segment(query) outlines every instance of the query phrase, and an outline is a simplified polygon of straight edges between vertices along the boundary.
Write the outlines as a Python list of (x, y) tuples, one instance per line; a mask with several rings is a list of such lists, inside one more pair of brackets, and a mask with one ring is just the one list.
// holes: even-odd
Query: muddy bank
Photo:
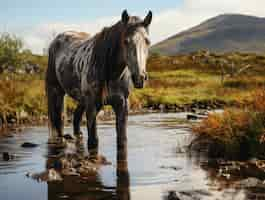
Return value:
[(219, 100), (206, 100), (196, 101), (196, 100), (191, 103), (183, 104), (182, 105), (176, 104), (156, 104), (148, 105), (143, 108), (145, 108), (149, 110), (159, 111), (168, 112), (194, 112), (197, 110), (209, 110), (222, 109), (226, 106), (236, 106), (236, 104), (232, 104), (228, 105), (226, 102)]
[(28, 116), (21, 118), (14, 114), (7, 115), (7, 116), (4, 120), (0, 112), (0, 137), (3, 136), (7, 136), (14, 133), (17, 133), (21, 132), (24, 128), (31, 126), (36, 126), (45, 125), (47, 122), (47, 117), (45, 116), (37, 116), (39, 117), (33, 116)]
[[(130, 109), (129, 114), (132, 115), (136, 115), (148, 113), (167, 112), (189, 112), (206, 115), (207, 111), (218, 109), (222, 109), (228, 105), (224, 102), (219, 100), (213, 101), (209, 101), (195, 101), (191, 103), (187, 104), (180, 105), (174, 104), (176, 105), (168, 104), (156, 104), (144, 106), (140, 106), (140, 107), (136, 109), (134, 108)], [(8, 134), (12, 132), (20, 132), (23, 127), (34, 126), (39, 126), (47, 124), (48, 119), (46, 115), (34, 116), (24, 113), (22, 117), (16, 113), (11, 113), (6, 115), (5, 120), (0, 112), (0, 135), (4, 135)], [(100, 121), (106, 121), (111, 120), (115, 118), (113, 111), (109, 109), (105, 109), (100, 112), (96, 118)], [(67, 111), (67, 115), (64, 121), (65, 125), (69, 125), (72, 123), (73, 111)], [(83, 124), (85, 124), (85, 118), (83, 118)]]

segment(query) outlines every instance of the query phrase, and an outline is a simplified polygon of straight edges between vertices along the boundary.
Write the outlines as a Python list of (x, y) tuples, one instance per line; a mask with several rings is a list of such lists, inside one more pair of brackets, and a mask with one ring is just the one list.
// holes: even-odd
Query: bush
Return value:
[(218, 113), (211, 114), (205, 119), (197, 125), (193, 127), (193, 131), (196, 135), (196, 139), (194, 140), (192, 145), (197, 144), (195, 145), (207, 144), (207, 151), (209, 156), (214, 157), (222, 157), (232, 159), (245, 159), (251, 157), (263, 157), (265, 152), (264, 144), (265, 124), (265, 91), (256, 91), (253, 99), (247, 109), (227, 109), (222, 113), (216, 114)]
[(21, 63), (22, 61), (20, 58), (20, 53), (22, 49), (23, 45), (21, 39), (18, 38), (7, 33), (2, 33), (0, 36), (0, 64), (1, 72), (8, 66), (18, 67)]

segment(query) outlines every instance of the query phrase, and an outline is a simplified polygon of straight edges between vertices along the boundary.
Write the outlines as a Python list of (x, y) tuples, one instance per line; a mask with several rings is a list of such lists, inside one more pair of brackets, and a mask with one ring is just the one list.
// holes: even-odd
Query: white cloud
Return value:
[[(191, 0), (184, 0), (183, 4), (179, 7), (161, 11), (160, 13), (154, 13), (154, 19), (151, 28), (151, 39), (153, 43), (155, 43), (179, 32), (196, 25), (201, 22), (209, 18), (220, 14), (229, 13), (238, 13), (263, 17), (265, 17), (265, 0)], [(104, 26), (108, 26), (119, 20), (120, 16), (117, 16), (111, 17), (106, 17), (100, 18), (94, 21), (83, 22), (73, 23), (75, 24), (57, 22), (37, 25), (32, 27), (22, 28), (19, 30), (11, 30), (11, 32), (18, 33), (24, 40), (27, 48), (29, 48), (35, 53), (42, 53), (43, 48), (47, 47), (53, 33), (58, 33), (67, 30), (71, 30), (84, 31), (93, 34), (101, 30)]]
[(22, 27), (16, 28), (13, 30), (8, 30), (9, 32), (13, 32), (22, 38), (25, 44), (25, 48), (31, 49), (33, 53), (41, 54), (43, 53), (43, 49), (48, 47), (48, 46), (50, 42), (54, 37), (57, 34), (64, 31), (74, 30), (82, 32), (87, 32), (93, 35), (99, 31), (105, 26), (107, 26), (111, 25), (120, 19), (117, 17), (109, 17), (107, 18), (102, 18), (92, 22), (66, 23), (56, 22), (52, 23), (40, 24), (35, 26), (29, 27)]

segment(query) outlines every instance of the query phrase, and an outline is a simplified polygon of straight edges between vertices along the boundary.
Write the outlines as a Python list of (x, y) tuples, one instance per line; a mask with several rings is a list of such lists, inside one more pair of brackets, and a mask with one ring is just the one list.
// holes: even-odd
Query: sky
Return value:
[(229, 14), (233, 13), (265, 17), (265, 0), (158, 0), (102, 0), (44, 0), (40, 1), (34, 0), (0, 0), (0, 32), (8, 32), (16, 35), (22, 39), (26, 48), (30, 49), (33, 53), (39, 54), (43, 54), (43, 49), (48, 47), (49, 43), (56, 34), (68, 30), (84, 31), (93, 35), (101, 30), (104, 26), (109, 26), (120, 20), (120, 16), (123, 10), (127, 8), (129, 15), (136, 15), (144, 18), (148, 11), (152, 10), (154, 15), (152, 23), (150, 27), (150, 37), (153, 45), (158, 42), (180, 32), (197, 25), (207, 19), (222, 14)]

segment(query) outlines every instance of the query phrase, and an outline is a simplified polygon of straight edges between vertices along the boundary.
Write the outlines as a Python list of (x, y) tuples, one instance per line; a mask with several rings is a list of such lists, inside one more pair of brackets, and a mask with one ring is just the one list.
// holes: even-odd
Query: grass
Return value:
[(20, 76), (14, 75), (1, 75), (0, 84), (0, 117), (5, 123), (9, 120), (14, 119), (19, 120), (19, 118), (24, 118), (22, 113), (26, 113), (27, 116), (37, 117), (42, 116), (46, 114), (46, 107), (44, 91), (44, 84), (43, 80), (39, 79), (34, 76), (28, 75), (23, 76), (19, 75)]
[[(144, 106), (148, 107), (154, 104), (179, 105), (188, 104), (198, 101), (209, 101), (207, 102), (218, 101), (223, 102), (227, 105), (240, 105), (249, 99), (253, 90), (265, 86), (265, 72), (264, 67), (265, 61), (265, 57), (252, 54), (231, 53), (220, 55), (212, 54), (209, 58), (201, 56), (195, 61), (193, 60), (192, 55), (183, 55), (170, 57), (157, 55), (150, 58), (148, 64), (147, 68), (149, 72), (149, 80), (146, 87), (141, 90), (134, 90), (134, 94), (130, 98), (131, 104), (134, 106), (140, 103)], [(239, 76), (226, 78), (223, 83), (221, 80), (220, 69), (212, 60), (221, 59), (236, 63), (235, 68), (249, 64), (253, 67), (252, 68)], [(228, 68), (225, 65), (224, 68)]]
[(142, 90), (134, 90), (135, 96), (139, 99), (132, 98), (132, 101), (144, 102), (143, 103), (144, 106), (148, 106), (154, 104), (161, 104), (178, 105), (191, 103), (195, 101), (204, 101), (206, 100), (211, 101), (218, 100), (226, 103), (227, 105), (238, 104), (248, 97), (252, 90), (264, 84), (262, 81), (259, 85), (258, 79), (254, 77), (246, 80), (242, 79), (238, 79), (228, 80), (221, 84), (220, 79), (218, 75), (207, 74), (204, 72), (200, 72), (195, 70), (191, 71), (176, 70), (172, 73), (166, 72), (162, 72), (160, 77), (158, 72), (153, 73), (155, 74), (150, 73), (150, 80), (146, 87)]
[[(147, 87), (141, 90), (135, 90), (134, 92), (137, 96), (139, 98), (144, 100), (144, 105), (147, 106), (154, 104), (164, 104), (175, 105), (175, 104), (179, 105), (187, 103), (191, 103), (193, 100), (197, 100), (210, 99), (215, 98), (215, 92), (209, 91), (209, 87), (202, 87), (207, 81), (207, 84), (215, 84), (217, 81), (214, 76), (210, 78), (204, 74), (193, 70), (173, 70), (175, 71), (150, 72), (150, 79), (147, 85)], [(207, 92), (207, 98), (205, 95)]]
[[(200, 102), (206, 105), (222, 102), (222, 106), (229, 107), (221, 114), (212, 114), (193, 129), (196, 137), (193, 144), (197, 145), (199, 149), (203, 147), (207, 149), (209, 156), (222, 157), (233, 159), (245, 159), (251, 157), (256, 157), (265, 158), (265, 67), (265, 56), (252, 54), (233, 53), (220, 55), (212, 54), (206, 56), (199, 53), (188, 55), (182, 55), (170, 57), (164, 56), (152, 56), (148, 61), (147, 69), (149, 73), (149, 80), (144, 89), (134, 89), (129, 98), (131, 108), (138, 110), (144, 107), (152, 107), (159, 108), (161, 104), (167, 107), (178, 107), (198, 104)], [(0, 122), (8, 123), (12, 118), (19, 122), (22, 117), (31, 118), (36, 118), (46, 116), (47, 112), (44, 88), (44, 74), (47, 63), (47, 57), (30, 57), (32, 63), (38, 63), (41, 67), (41, 73), (32, 75), (0, 74)], [(245, 72), (237, 76), (226, 77), (222, 82), (220, 66), (215, 61), (219, 59), (235, 63), (236, 69), (246, 65), (251, 65), (251, 68)], [(76, 103), (68, 97), (66, 99), (66, 108), (69, 115), (73, 113)], [(224, 66), (225, 71), (229, 70), (229, 66)]]
[[(140, 109), (144, 107), (151, 107), (153, 106), (157, 108), (162, 104), (169, 107), (188, 105), (198, 102), (205, 102), (205, 104), (210, 104), (214, 102), (222, 102), (227, 105), (232, 106), (240, 106), (249, 102), (253, 90), (265, 86), (265, 72), (264, 68), (265, 62), (265, 56), (252, 54), (233, 53), (220, 55), (215, 54), (211, 54), (207, 57), (198, 52), (190, 55), (182, 55), (169, 57), (156, 55), (149, 58), (147, 69), (149, 76), (145, 89), (134, 89), (130, 96), (130, 104), (132, 109)], [(46, 115), (46, 100), (44, 92), (44, 80), (45, 68), (47, 65), (47, 57), (37, 56), (32, 56), (28, 57), (31, 63), (39, 64), (42, 71), (38, 74), (32, 75), (22, 74), (24, 75), (4, 74), (0, 75), (0, 115), (13, 115), (24, 111), (30, 115), (35, 116)], [(236, 63), (235, 67), (250, 64), (252, 67), (247, 72), (235, 77), (225, 78), (224, 82), (221, 82), (220, 69), (212, 60), (221, 59)], [(66, 107), (69, 114), (74, 111), (75, 103), (67, 97)]]

